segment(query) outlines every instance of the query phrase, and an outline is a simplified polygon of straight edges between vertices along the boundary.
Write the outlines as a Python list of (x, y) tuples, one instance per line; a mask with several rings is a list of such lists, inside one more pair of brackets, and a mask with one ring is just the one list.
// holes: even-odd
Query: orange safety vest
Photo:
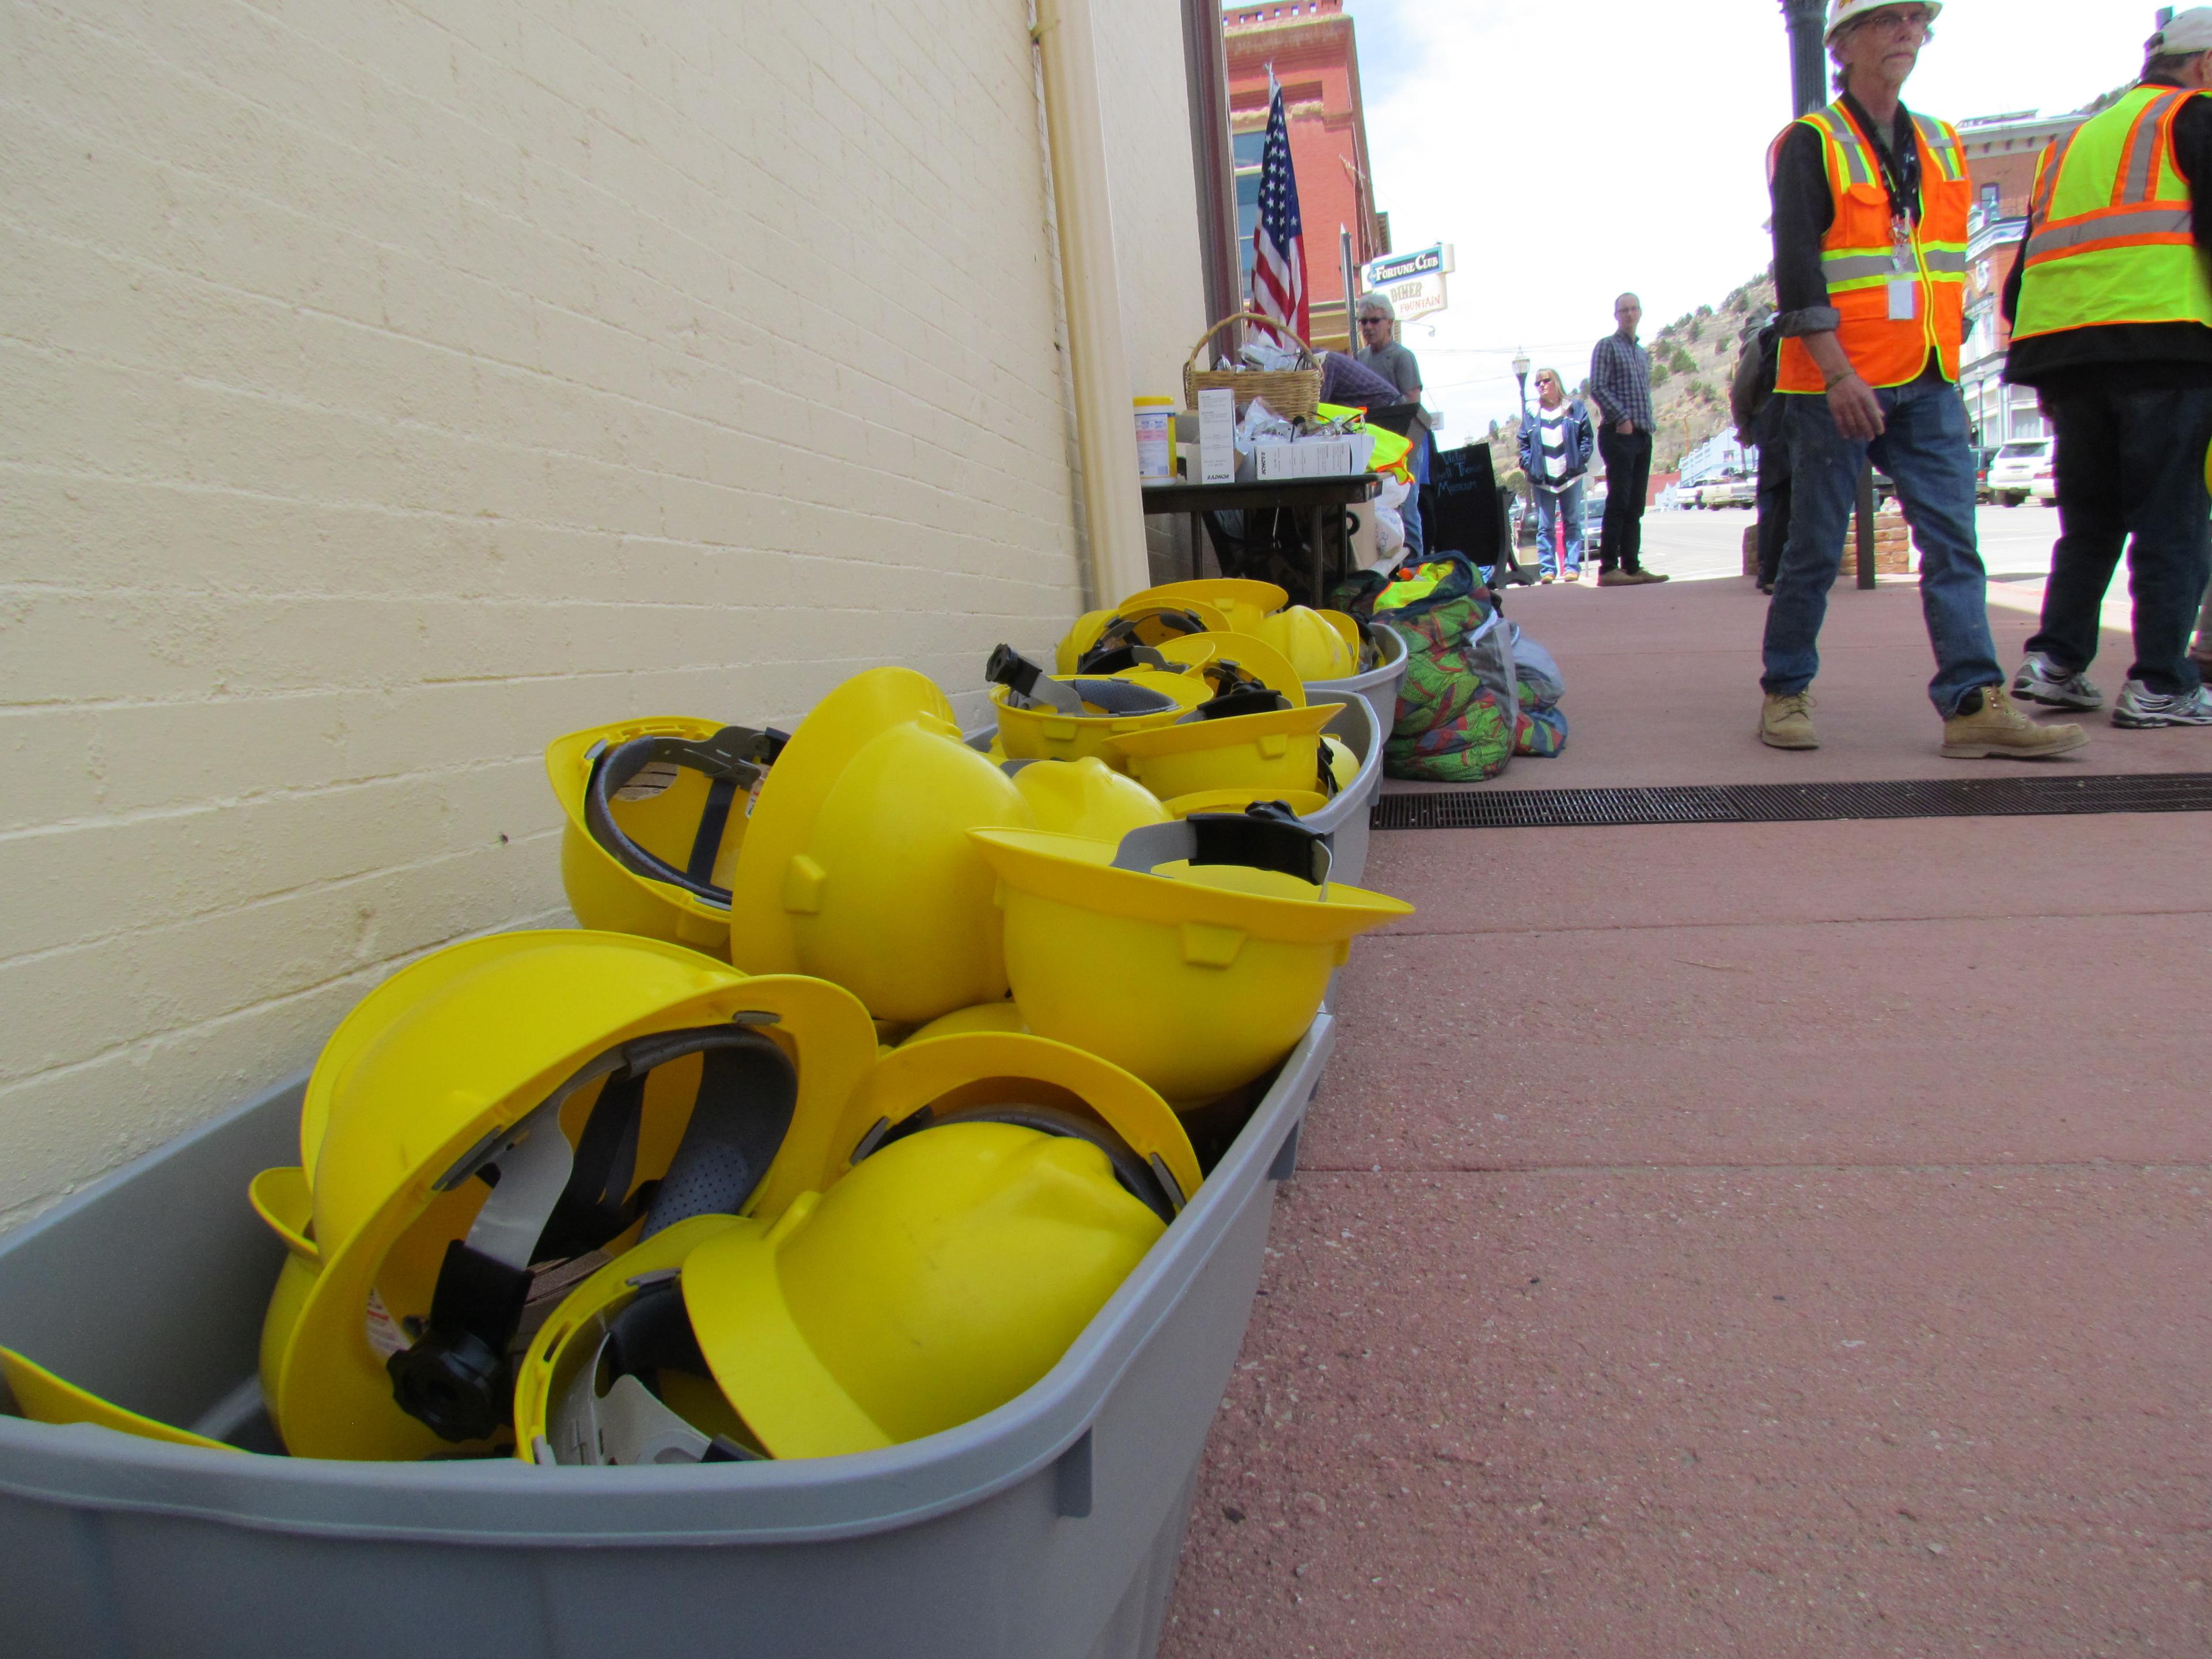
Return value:
[[(1841, 315), (1838, 340), (1855, 369), (1874, 387), (1894, 387), (1918, 378), (1933, 351), (1946, 379), (1956, 382), (1965, 332), (1964, 306), (1966, 247), (1973, 193), (1957, 134), (1948, 125), (1916, 113), (1911, 116), (1920, 155), (1923, 207), (1921, 220), (1909, 228), (1908, 268), (1899, 270), (1898, 237), (1877, 155), (1841, 101), (1802, 118), (1822, 137), (1835, 212), (1820, 257), (1832, 305)], [(1785, 338), (1779, 355), (1777, 391), (1787, 393), (1821, 393), (1826, 379), (1800, 338)], [(1911, 318), (1892, 318), (1891, 289), (1900, 281), (1911, 283)], [(1770, 149), (1770, 170), (1778, 159), (1787, 128)]]

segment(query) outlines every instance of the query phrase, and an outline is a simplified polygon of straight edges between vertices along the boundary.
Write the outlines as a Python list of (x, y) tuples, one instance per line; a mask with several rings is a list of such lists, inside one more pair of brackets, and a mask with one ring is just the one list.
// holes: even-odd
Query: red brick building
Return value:
[(1269, 106), (1269, 64), (1284, 88), (1305, 241), (1315, 343), (1346, 348), (1351, 343), (1340, 254), (1340, 228), (1351, 231), (1355, 264), (1390, 252), (1387, 216), (1376, 212), (1367, 148), (1353, 21), (1342, 14), (1342, 0), (1271, 0), (1271, 3), (1231, 6), (1224, 13), (1243, 272), (1249, 289), (1259, 179)]

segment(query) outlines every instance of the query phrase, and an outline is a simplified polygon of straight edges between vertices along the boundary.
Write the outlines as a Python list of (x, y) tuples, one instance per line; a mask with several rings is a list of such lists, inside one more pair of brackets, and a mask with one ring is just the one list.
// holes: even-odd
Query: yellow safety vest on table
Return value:
[(2196, 94), (2185, 88), (2140, 87), (2045, 150), (2039, 163), (2014, 341), (2091, 326), (2192, 322), (2212, 328), (2212, 262), (2195, 241), (2191, 183), (2179, 171), (2174, 148), (2174, 122)]

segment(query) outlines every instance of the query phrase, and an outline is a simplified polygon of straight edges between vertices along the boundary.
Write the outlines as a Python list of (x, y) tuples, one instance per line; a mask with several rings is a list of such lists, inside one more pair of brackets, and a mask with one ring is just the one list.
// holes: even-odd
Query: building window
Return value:
[(1258, 204), (1266, 142), (1265, 131), (1233, 135), (1232, 140), (1238, 225), (1240, 270), (1246, 280), (1247, 291), (1255, 258), (1253, 244), (1259, 213)]

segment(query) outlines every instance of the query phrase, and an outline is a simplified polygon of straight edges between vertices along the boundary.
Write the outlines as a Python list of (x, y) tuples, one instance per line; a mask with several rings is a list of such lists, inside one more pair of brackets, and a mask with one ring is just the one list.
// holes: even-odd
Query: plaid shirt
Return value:
[(1656, 428), (1651, 395), (1649, 352), (1632, 339), (1624, 339), (1617, 331), (1598, 343), (1592, 359), (1591, 386), (1607, 428), (1615, 427), (1621, 419), (1629, 419), (1638, 430), (1649, 434)]

